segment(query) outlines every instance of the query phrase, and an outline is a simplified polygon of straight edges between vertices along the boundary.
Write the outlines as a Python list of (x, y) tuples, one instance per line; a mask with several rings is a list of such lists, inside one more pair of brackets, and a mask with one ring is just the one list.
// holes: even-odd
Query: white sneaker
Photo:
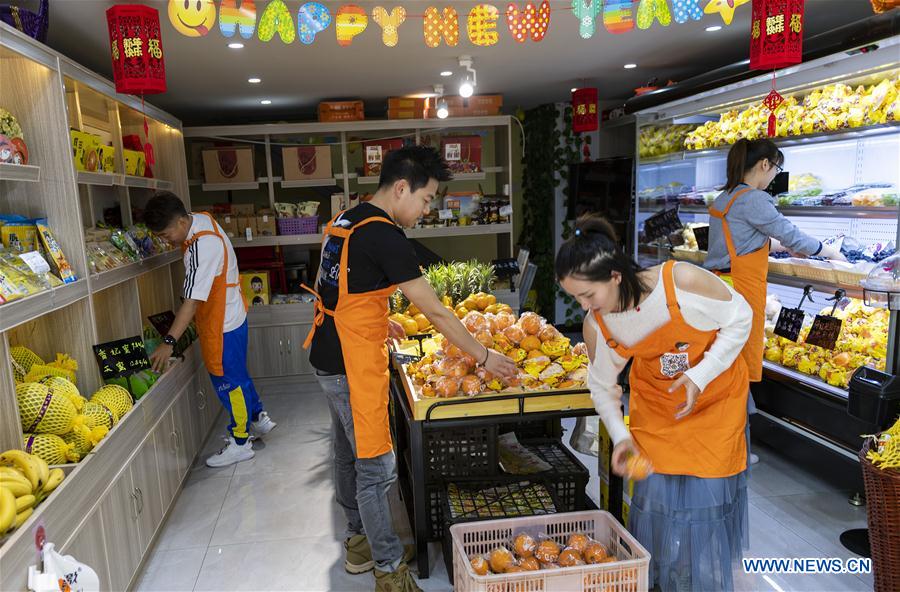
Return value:
[(257, 421), (251, 422), (249, 429), (250, 437), (254, 439), (260, 438), (273, 430), (278, 425), (271, 420), (267, 412), (264, 411), (259, 414)]
[(228, 438), (228, 444), (217, 453), (207, 458), (206, 463), (209, 468), (218, 468), (227, 466), (253, 458), (255, 454), (252, 448), (252, 443), (249, 438), (243, 445), (237, 444), (233, 438)]
[(757, 464), (760, 460), (759, 456), (751, 452), (750, 457), (750, 464), (753, 465)]

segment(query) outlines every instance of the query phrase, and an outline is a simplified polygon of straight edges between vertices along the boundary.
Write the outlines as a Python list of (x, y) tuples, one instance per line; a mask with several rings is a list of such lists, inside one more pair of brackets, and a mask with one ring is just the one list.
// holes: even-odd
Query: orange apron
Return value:
[(333, 317), (343, 353), (345, 369), (348, 382), (350, 403), (353, 419), (357, 458), (375, 458), (392, 450), (388, 411), (389, 395), (389, 356), (387, 346), (389, 309), (388, 298), (397, 289), (394, 285), (381, 289), (358, 294), (349, 292), (348, 269), (350, 239), (354, 232), (370, 223), (383, 223), (395, 226), (392, 221), (384, 217), (366, 218), (348, 229), (333, 225), (336, 217), (325, 227), (323, 243), (329, 236), (343, 238), (338, 281), (339, 295), (334, 311), (325, 308), (319, 295), (308, 287), (303, 287), (316, 296), (316, 313), (314, 323), (303, 346), (309, 348), (316, 330), (322, 323), (326, 314)]
[(698, 397), (692, 412), (680, 420), (675, 419), (679, 404), (684, 402), (684, 390), (669, 394), (669, 387), (684, 371), (700, 363), (719, 331), (700, 331), (683, 320), (675, 294), (673, 270), (674, 261), (667, 261), (663, 267), (662, 274), (670, 320), (631, 348), (626, 348), (612, 339), (601, 315), (595, 312), (594, 316), (608, 346), (625, 359), (633, 358), (630, 379), (631, 394), (629, 400), (630, 431), (636, 446), (650, 459), (657, 473), (675, 475), (690, 475), (702, 478), (720, 478), (736, 475), (747, 468), (747, 452), (745, 435), (748, 390), (747, 369), (743, 358), (739, 358), (726, 370), (712, 381)]
[(769, 242), (757, 251), (744, 255), (737, 255), (735, 247), (726, 217), (735, 201), (742, 195), (750, 190), (749, 186), (736, 192), (722, 212), (711, 207), (708, 214), (721, 220), (723, 233), (731, 262), (731, 283), (736, 292), (742, 295), (751, 307), (753, 314), (750, 334), (741, 354), (747, 365), (750, 382), (760, 382), (762, 378), (762, 363), (764, 354), (765, 334), (765, 308), (766, 302)]
[(193, 237), (182, 244), (182, 253), (203, 236), (216, 236), (221, 240), (224, 253), (222, 272), (215, 277), (208, 296), (205, 302), (198, 302), (195, 318), (204, 362), (208, 372), (215, 376), (224, 376), (224, 371), (222, 363), (223, 351), (223, 337), (227, 288), (239, 288), (239, 283), (227, 283), (227, 274), (229, 262), (228, 251), (223, 235), (218, 232), (218, 227), (213, 216), (206, 212), (194, 215), (205, 215), (210, 219), (213, 229), (197, 232)]

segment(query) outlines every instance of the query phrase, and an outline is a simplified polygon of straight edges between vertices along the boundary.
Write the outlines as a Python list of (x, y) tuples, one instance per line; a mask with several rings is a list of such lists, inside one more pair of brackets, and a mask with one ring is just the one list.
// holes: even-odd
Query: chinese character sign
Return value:
[(802, 62), (802, 46), (804, 22), (804, 0), (753, 0), (751, 21), (750, 62), (751, 69), (773, 69), (785, 67)]
[(93, 346), (95, 357), (104, 380), (132, 374), (151, 367), (141, 335)]
[(573, 133), (596, 131), (599, 125), (598, 98), (598, 90), (595, 88), (580, 88), (572, 92), (572, 123)]
[(129, 94), (152, 94), (166, 92), (166, 86), (164, 55), (161, 39), (158, 11), (154, 8), (142, 5), (116, 5), (106, 10), (114, 78), (117, 92)]

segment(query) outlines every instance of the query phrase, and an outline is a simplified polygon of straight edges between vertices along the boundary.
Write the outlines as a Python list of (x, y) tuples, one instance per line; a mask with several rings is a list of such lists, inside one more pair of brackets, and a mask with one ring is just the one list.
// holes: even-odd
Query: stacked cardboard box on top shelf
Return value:
[[(449, 117), (466, 117), (495, 116), (500, 114), (503, 104), (503, 95), (476, 95), (466, 99), (460, 96), (444, 96), (441, 100), (446, 102), (449, 113)], [(432, 106), (427, 110), (427, 118), (437, 118), (436, 107), (438, 102), (434, 102)]]

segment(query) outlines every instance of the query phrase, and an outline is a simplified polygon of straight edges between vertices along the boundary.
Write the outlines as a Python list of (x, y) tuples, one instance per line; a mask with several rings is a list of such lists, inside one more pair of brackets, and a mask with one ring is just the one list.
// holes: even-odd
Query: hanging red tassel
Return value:
[(777, 130), (777, 119), (775, 113), (779, 106), (784, 102), (784, 98), (776, 91), (775, 73), (773, 70), (772, 89), (762, 102), (769, 109), (770, 113), (768, 121), (768, 130), (767, 128), (768, 137), (775, 137)]
[(768, 120), (768, 128), (767, 133), (770, 138), (776, 136), (776, 118), (774, 113), (770, 113)]

